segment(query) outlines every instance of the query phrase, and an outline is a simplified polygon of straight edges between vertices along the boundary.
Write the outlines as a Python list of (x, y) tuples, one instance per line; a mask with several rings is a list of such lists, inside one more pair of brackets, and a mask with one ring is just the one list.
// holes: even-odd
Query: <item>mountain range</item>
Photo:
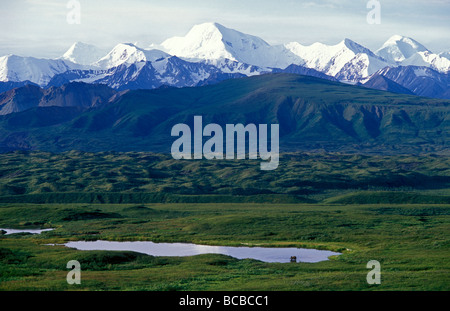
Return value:
[(345, 39), (333, 46), (317, 43), (307, 46), (295, 42), (279, 45), (271, 45), (260, 38), (227, 28), (217, 23), (205, 23), (194, 27), (183, 37), (170, 38), (159, 44), (143, 48), (131, 43), (120, 43), (107, 53), (89, 44), (76, 43), (58, 59), (41, 59), (11, 55), (0, 57), (0, 153), (15, 150), (39, 150), (57, 152), (70, 150), (99, 151), (136, 151), (169, 152), (173, 139), (170, 135), (173, 124), (184, 123), (192, 126), (194, 116), (202, 115), (204, 123), (231, 124), (280, 124), (280, 151), (349, 152), (384, 154), (408, 153), (412, 154), (431, 153), (448, 154), (450, 137), (450, 73), (450, 53), (435, 54), (413, 39), (394, 35), (375, 52), (349, 39)]
[(76, 107), (82, 109), (93, 108), (105, 104), (111, 100), (117, 92), (105, 85), (100, 84), (96, 85), (81, 83), (70, 83), (59, 87), (52, 87), (44, 89), (32, 84), (27, 84), (22, 87), (15, 88), (0, 94), (0, 115), (5, 115), (22, 111), (37, 107), (49, 107), (53, 106), (62, 107)]
[[(78, 42), (69, 48), (67, 52), (57, 59), (42, 59), (12, 55), (0, 57), (0, 93), (25, 85), (36, 85), (44, 88), (59, 87), (72, 82), (82, 82), (90, 84), (103, 84), (118, 91), (133, 89), (153, 89), (163, 87), (190, 87), (212, 84), (228, 79), (239, 78), (270, 73), (294, 73), (394, 92), (438, 98), (450, 98), (449, 90), (450, 82), (449, 74), (450, 66), (449, 52), (435, 54), (413, 39), (396, 35), (391, 37), (375, 52), (349, 39), (345, 39), (335, 45), (328, 45), (317, 43), (307, 46), (294, 41), (283, 45), (270, 45), (263, 39), (228, 28), (216, 23), (206, 23), (193, 27), (185, 36), (169, 38), (160, 44), (142, 48), (130, 43), (122, 43), (115, 46), (109, 53), (105, 53), (94, 46)], [(15, 111), (2, 107), (2, 114)]]

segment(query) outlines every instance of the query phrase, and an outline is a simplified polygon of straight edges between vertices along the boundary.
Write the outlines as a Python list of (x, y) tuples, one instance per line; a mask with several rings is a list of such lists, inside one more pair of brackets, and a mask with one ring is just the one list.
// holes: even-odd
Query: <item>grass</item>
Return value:
[[(109, 205), (61, 204), (47, 205), (25, 204), (2, 204), (0, 211), (0, 227), (53, 227), (57, 229), (37, 235), (11, 235), (0, 237), (0, 289), (5, 290), (210, 290), (448, 290), (450, 278), (449, 241), (450, 205), (338, 205), (304, 204), (182, 204)], [(216, 245), (294, 246), (338, 251), (344, 254), (322, 263), (275, 264), (249, 260), (239, 260), (221, 255), (202, 255), (190, 257), (155, 257), (129, 252), (79, 251), (61, 246), (44, 245), (50, 243), (61, 243), (71, 240), (150, 240), (158, 242), (187, 242)], [(68, 271), (65, 267), (68, 260), (80, 260), (82, 271), (82, 284), (77, 287), (69, 286), (64, 279)], [(380, 261), (382, 268), (382, 284), (378, 286), (368, 285), (365, 280), (368, 271), (364, 265), (371, 259)]]
[[(445, 291), (450, 290), (450, 177), (450, 158), (437, 155), (405, 156), (373, 156), (334, 154), (282, 154), (278, 170), (261, 172), (258, 161), (176, 161), (166, 155), (147, 153), (99, 153), (69, 152), (58, 154), (39, 152), (14, 152), (0, 155), (0, 228), (56, 228), (40, 235), (20, 234), (0, 235), (0, 290), (290, 290), (332, 290), (371, 291), (386, 290)], [(211, 245), (238, 246), (299, 247), (339, 251), (341, 255), (324, 262), (291, 264), (267, 263), (249, 259), (239, 260), (222, 255), (213, 254), (188, 257), (154, 257), (131, 252), (79, 251), (55, 244), (71, 241), (99, 239), (117, 241), (186, 242)], [(382, 270), (382, 284), (377, 286), (366, 284), (367, 264), (371, 260), (379, 260)], [(81, 261), (82, 285), (68, 285), (66, 263), (71, 260)]]
[[(273, 171), (260, 171), (259, 161), (176, 161), (169, 155), (136, 152), (124, 153), (105, 152), (101, 153), (89, 153), (73, 151), (59, 154), (40, 152), (17, 152), (0, 154), (0, 202), (7, 203), (141, 203), (293, 203), (336, 202), (365, 204), (370, 203), (450, 203), (450, 157), (434, 155), (410, 156), (373, 156), (334, 154), (312, 154), (304, 153), (282, 154), (279, 168)], [(341, 196), (355, 194), (352, 198)]]

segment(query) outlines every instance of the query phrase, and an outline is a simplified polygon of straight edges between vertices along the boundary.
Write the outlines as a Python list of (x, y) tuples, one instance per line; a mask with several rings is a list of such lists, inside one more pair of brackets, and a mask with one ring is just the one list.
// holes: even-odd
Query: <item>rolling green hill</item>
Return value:
[(66, 152), (60, 154), (22, 152), (0, 154), (0, 203), (144, 203), (208, 203), (212, 202), (229, 203), (306, 203), (321, 202), (337, 204), (419, 203), (438, 204), (450, 204), (450, 158), (445, 156), (367, 156), (359, 155), (294, 153), (281, 155), (279, 168), (272, 171), (260, 171), (258, 160), (236, 161), (227, 160), (207, 161), (174, 160), (170, 155), (139, 152), (120, 153), (104, 152), (100, 153)]
[[(229, 80), (215, 85), (195, 88), (145, 90), (131, 91), (119, 96), (112, 103), (77, 114), (67, 115), (63, 118), (54, 116), (67, 113), (61, 109), (38, 108), (23, 112), (18, 119), (27, 118), (26, 125), (16, 121), (19, 115), (15, 114), (0, 117), (0, 150), (40, 150), (56, 152), (71, 150), (97, 151), (150, 151), (168, 153), (174, 138), (170, 136), (172, 127), (179, 123), (193, 124), (193, 116), (203, 115), (203, 124), (214, 123), (221, 124), (280, 124), (280, 151), (317, 150), (353, 152), (390, 153), (447, 152), (450, 133), (450, 101), (396, 94), (304, 76), (285, 74), (271, 74), (254, 77)], [(53, 122), (44, 122), (48, 118)]]

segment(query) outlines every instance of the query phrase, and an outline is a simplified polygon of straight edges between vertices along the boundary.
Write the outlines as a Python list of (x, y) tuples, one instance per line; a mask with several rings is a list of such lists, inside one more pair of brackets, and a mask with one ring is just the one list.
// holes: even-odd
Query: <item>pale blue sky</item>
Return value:
[(133, 42), (145, 48), (152, 43), (160, 43), (165, 39), (175, 35), (182, 36), (195, 24), (214, 21), (243, 32), (259, 36), (271, 44), (278, 44), (296, 41), (306, 45), (317, 41), (329, 44), (334, 44), (348, 37), (375, 51), (392, 35), (397, 34), (408, 36), (417, 40), (434, 52), (450, 51), (450, 0), (381, 0), (381, 25), (369, 25), (366, 21), (366, 16), (369, 11), (366, 7), (368, 0), (307, 0), (303, 1), (233, 0), (197, 0), (193, 1), (171, 0), (160, 1), (128, 0), (78, 0), (81, 5), (81, 25), (71, 25), (66, 22), (68, 0), (0, 0), (0, 55), (11, 54), (41, 57), (58, 57), (75, 41), (80, 41), (93, 44), (108, 50), (119, 42)]

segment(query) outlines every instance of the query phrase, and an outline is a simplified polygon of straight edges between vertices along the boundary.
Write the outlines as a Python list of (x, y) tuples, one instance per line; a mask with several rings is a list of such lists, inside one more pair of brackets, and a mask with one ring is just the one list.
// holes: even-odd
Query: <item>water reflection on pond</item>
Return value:
[(297, 261), (313, 263), (328, 260), (328, 257), (335, 255), (340, 255), (340, 253), (323, 250), (295, 248), (277, 248), (255, 247), (238, 247), (216, 246), (200, 245), (185, 243), (157, 243), (146, 241), (124, 242), (100, 241), (87, 241), (69, 242), (63, 245), (80, 250), (99, 250), (122, 251), (132, 251), (146, 254), (154, 256), (192, 256), (202, 254), (221, 254), (230, 256), (239, 259), (244, 259), (249, 258), (266, 262), (286, 263), (291, 261), (291, 257), (295, 256)]
[(5, 235), (20, 233), (39, 234), (43, 232), (55, 230), (53, 229), (10, 229), (0, 228), (0, 231), (4, 231), (6, 232)]

